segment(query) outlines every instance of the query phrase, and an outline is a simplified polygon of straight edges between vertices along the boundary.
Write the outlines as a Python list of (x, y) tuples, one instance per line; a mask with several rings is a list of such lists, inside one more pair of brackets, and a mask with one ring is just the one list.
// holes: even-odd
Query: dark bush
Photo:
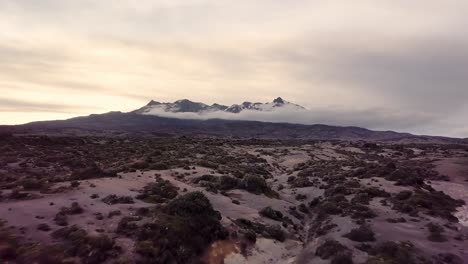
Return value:
[(70, 207), (63, 207), (60, 209), (60, 213), (66, 215), (74, 215), (83, 213), (84, 210), (82, 208), (77, 202), (73, 202)]
[(319, 207), (319, 212), (326, 215), (335, 215), (340, 214), (342, 213), (342, 209), (335, 203), (334, 202), (326, 201), (327, 202), (322, 202)]
[(249, 229), (244, 232), (244, 234), (245, 238), (251, 242), (255, 243), (257, 238), (255, 231)]
[(353, 264), (353, 261), (350, 253), (340, 253), (333, 257), (333, 258), (330, 264)]
[(306, 205), (303, 203), (302, 203), (298, 206), (298, 210), (303, 213), (305, 214), (309, 214), (310, 212)]
[(409, 199), (412, 195), (412, 192), (410, 191), (404, 190), (406, 191), (402, 191), (395, 195), (395, 199), (400, 200), (405, 200)]
[(46, 232), (51, 230), (50, 226), (47, 224), (44, 223), (40, 224), (37, 226), (37, 230), (43, 231), (47, 231)]
[(117, 176), (116, 172), (112, 171), (105, 171), (103, 170), (95, 164), (83, 169), (73, 171), (71, 175), (71, 179), (74, 180), (83, 180), (95, 178), (108, 177), (115, 177)]
[(102, 199), (100, 200), (107, 204), (111, 205), (116, 204), (133, 204), (134, 202), (132, 197), (128, 196), (118, 196), (114, 194), (110, 195), (109, 195)]
[(123, 217), (119, 222), (116, 231), (116, 233), (121, 234), (127, 236), (133, 236), (138, 229), (138, 225), (134, 222), (139, 220), (137, 218), (126, 216), (127, 217)]
[(243, 178), (243, 179), (241, 184), (243, 189), (247, 190), (247, 191), (258, 195), (259, 194), (265, 194), (266, 196), (278, 198), (278, 193), (270, 189), (265, 180), (265, 179), (259, 176), (253, 175), (248, 175)]
[(312, 182), (307, 178), (293, 178), (290, 182), (288, 178), (288, 183), (290, 183), (292, 187), (297, 188), (302, 188), (314, 186), (314, 183)]
[(241, 184), (241, 182), (239, 179), (223, 175), (219, 177), (219, 181), (218, 186), (217, 186), (219, 190), (229, 190), (239, 188)]
[(168, 165), (164, 163), (155, 163), (150, 165), (150, 169), (155, 170), (166, 170), (170, 169), (169, 165)]
[(38, 180), (34, 179), (23, 179), (25, 180), (21, 180), (20, 185), (22, 185), (25, 190), (39, 190), (44, 187), (44, 183)]
[(163, 203), (168, 201), (174, 198), (178, 195), (178, 187), (174, 186), (170, 181), (161, 179), (157, 179), (156, 183), (150, 183), (144, 187), (140, 194), (136, 198), (144, 201), (150, 203)]
[(346, 211), (350, 214), (353, 219), (366, 219), (373, 218), (377, 216), (375, 212), (370, 209), (369, 207), (359, 204), (354, 204), (350, 206), (349, 206)]
[(282, 221), (283, 217), (283, 214), (279, 211), (275, 210), (268, 206), (259, 211), (259, 214), (265, 217), (278, 221)]
[(68, 217), (66, 215), (61, 213), (57, 213), (54, 218), (54, 221), (57, 225), (62, 226), (67, 226), (68, 224)]
[(463, 259), (460, 257), (451, 253), (440, 253), (434, 258), (436, 258), (438, 262), (436, 263), (458, 264), (462, 264), (465, 263)]
[(453, 222), (458, 222), (458, 219), (452, 214), (457, 211), (457, 208), (465, 204), (465, 202), (461, 200), (456, 200), (452, 198), (444, 193), (440, 191), (429, 191), (418, 189), (416, 189), (413, 194), (409, 197), (408, 192), (400, 196), (407, 199), (401, 200), (396, 198), (392, 199), (393, 205), (393, 209), (413, 216), (417, 216), (420, 211), (431, 216), (443, 218)]
[(111, 256), (116, 255), (112, 252), (118, 251), (114, 246), (114, 241), (105, 235), (93, 236), (88, 235), (85, 230), (81, 229), (75, 225), (63, 228), (54, 231), (51, 236), (56, 239), (61, 239), (64, 243), (64, 252), (72, 256), (76, 256), (82, 258), (82, 263), (91, 264), (97, 264), (105, 262)]
[(76, 188), (80, 186), (80, 182), (76, 181), (72, 181), (70, 184), (70, 187), (75, 188)]
[(213, 209), (208, 199), (200, 192), (194, 192), (181, 195), (170, 202), (163, 208), (161, 212), (157, 212), (153, 222), (144, 224), (139, 230), (137, 237), (138, 242), (135, 250), (145, 258), (147, 263), (198, 263), (197, 258), (205, 249), (213, 241), (227, 238), (228, 233), (220, 224), (221, 215)]
[(149, 163), (146, 161), (137, 161), (133, 163), (130, 167), (134, 169), (141, 170), (143, 170), (149, 167)]
[(248, 220), (246, 219), (236, 219), (235, 221), (237, 225), (241, 226), (240, 227), (245, 229), (254, 231), (256, 233), (261, 235), (266, 238), (271, 238), (277, 240), (281, 242), (284, 242), (286, 238), (286, 235), (279, 225), (272, 226), (266, 225)]
[(375, 241), (375, 235), (373, 231), (371, 230), (369, 226), (367, 226), (363, 225), (358, 228), (353, 229), (348, 233), (343, 236), (353, 241), (360, 242), (368, 242)]
[(324, 242), (324, 243), (317, 247), (316, 251), (316, 255), (323, 259), (328, 259), (340, 253), (347, 252), (350, 250), (337, 241), (335, 240), (328, 240)]
[(110, 211), (108, 214), (108, 218), (112, 218), (112, 217), (121, 215), (122, 214), (120, 210), (113, 210), (115, 211)]
[(443, 227), (437, 224), (431, 223), (427, 224), (427, 226), (430, 233), (428, 237), (429, 240), (433, 242), (443, 242), (447, 241), (447, 238), (443, 235), (444, 229)]
[(258, 176), (252, 175), (247, 175), (249, 176), (245, 176), (242, 182), (244, 188), (249, 192), (256, 194), (260, 194), (265, 193), (269, 191), (271, 191), (266, 182), (264, 179)]
[(199, 177), (193, 179), (192, 182), (196, 184), (197, 184), (202, 181), (212, 182), (216, 182), (218, 180), (218, 176), (208, 174), (204, 174), (206, 175), (203, 175)]
[(413, 245), (408, 243), (398, 243), (391, 241), (380, 243), (374, 247), (370, 249), (369, 253), (371, 256), (365, 264), (378, 264), (382, 263), (397, 264), (403, 263), (412, 264), (416, 264), (412, 253), (413, 249)]
[(295, 198), (295, 199), (299, 201), (303, 201), (303, 200), (307, 199), (307, 195), (301, 194), (297, 194)]

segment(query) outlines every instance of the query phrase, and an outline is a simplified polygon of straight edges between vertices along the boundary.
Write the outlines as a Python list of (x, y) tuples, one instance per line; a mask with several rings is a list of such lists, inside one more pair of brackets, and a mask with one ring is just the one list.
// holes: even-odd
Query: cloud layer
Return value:
[(367, 127), (378, 130), (385, 130), (390, 122), (394, 128), (398, 130), (421, 126), (433, 120), (433, 116), (421, 115), (417, 115), (409, 116), (408, 114), (396, 113), (389, 113), (381, 109), (363, 110), (326, 109), (322, 108), (316, 109), (298, 110), (284, 109), (269, 111), (244, 110), (239, 113), (222, 112), (222, 111), (196, 113), (188, 112), (179, 113), (167, 112), (161, 109), (154, 109), (149, 113), (146, 114), (172, 118), (205, 120), (212, 119), (241, 120), (271, 122), (291, 123), (302, 124), (324, 124), (342, 126), (351, 126), (350, 120), (352, 120), (352, 126)]
[[(298, 1), (264, 0), (255, 1), (199, 0), (129, 0), (75, 1), (47, 0), (41, 1), (5, 0), (0, 3), (0, 123), (16, 123), (44, 119), (53, 119), (114, 110), (129, 111), (140, 107), (151, 99), (169, 101), (185, 98), (211, 103), (232, 104), (241, 101), (268, 101), (278, 96), (310, 108), (314, 114), (305, 116), (283, 116), (288, 120), (306, 123), (318, 123), (362, 126), (375, 129), (391, 129), (419, 133), (468, 137), (468, 71), (468, 19), (464, 11), (468, 9), (468, 2), (460, 0), (435, 1), (367, 0), (345, 2), (337, 0)], [(250, 115), (245, 118), (272, 119)]]

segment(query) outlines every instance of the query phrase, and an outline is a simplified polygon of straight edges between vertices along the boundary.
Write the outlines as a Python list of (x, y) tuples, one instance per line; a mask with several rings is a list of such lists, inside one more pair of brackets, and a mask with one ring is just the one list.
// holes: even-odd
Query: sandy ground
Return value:
[(430, 184), (437, 190), (441, 190), (456, 199), (461, 199), (465, 201), (466, 205), (459, 208), (458, 212), (454, 215), (459, 219), (460, 223), (468, 227), (468, 158), (453, 158), (451, 159), (442, 159), (433, 163), (436, 165), (436, 169), (442, 174), (449, 176), (451, 182), (444, 182), (434, 181)]
[[(98, 234), (98, 230), (114, 237), (123, 248), (130, 249), (124, 254), (129, 254), (133, 247), (132, 240), (120, 237), (114, 233), (118, 223), (123, 216), (132, 216), (137, 208), (148, 207), (153, 205), (134, 199), (135, 204), (124, 204), (108, 205), (100, 200), (106, 196), (112, 194), (135, 197), (146, 184), (154, 182), (157, 174), (179, 187), (179, 194), (183, 191), (203, 191), (215, 209), (221, 212), (223, 225), (229, 228), (234, 226), (233, 220), (243, 218), (271, 225), (280, 223), (259, 215), (259, 210), (268, 206), (283, 213), (297, 224), (301, 222), (288, 212), (290, 207), (309, 202), (314, 198), (323, 195), (324, 191), (316, 187), (296, 188), (286, 188), (278, 192), (281, 199), (270, 198), (263, 195), (255, 195), (242, 190), (231, 190), (224, 195), (207, 192), (204, 188), (195, 186), (190, 182), (192, 178), (206, 174), (219, 175), (210, 169), (197, 166), (195, 170), (190, 170), (190, 175), (181, 178), (175, 177), (176, 173), (180, 175), (188, 170), (178, 169), (162, 171), (150, 171), (119, 174), (118, 178), (104, 178), (82, 181), (79, 187), (65, 193), (41, 194), (41, 198), (24, 201), (9, 201), (0, 203), (0, 216), (17, 230), (22, 229), (27, 239), (47, 242), (51, 242), (50, 232), (36, 231), (37, 225), (47, 223), (53, 231), (61, 228), (54, 223), (53, 219), (61, 207), (68, 206), (77, 201), (84, 210), (84, 214), (68, 216), (70, 226), (76, 224), (93, 234)], [(330, 263), (315, 256), (316, 247), (327, 239), (333, 238), (349, 248), (354, 248), (359, 244), (342, 236), (357, 226), (349, 217), (334, 216), (331, 221), (339, 226), (327, 235), (310, 241), (306, 236), (310, 218), (305, 220), (303, 234), (290, 236), (284, 243), (258, 237), (256, 244), (249, 248), (246, 255), (241, 254), (238, 241), (216, 241), (207, 252), (209, 263), (217, 264), (223, 262), (227, 264), (254, 263)], [(445, 236), (450, 237), (448, 242), (436, 243), (428, 241), (426, 224), (430, 222), (445, 224), (442, 220), (425, 216), (417, 221), (412, 221), (411, 217), (402, 214), (380, 204), (380, 199), (373, 199), (369, 207), (379, 215), (369, 223), (376, 234), (377, 241), (392, 241), (411, 240), (416, 247), (433, 254), (450, 252), (459, 256), (468, 261), (468, 241), (456, 242), (451, 238), (457, 236), (457, 230), (446, 230)], [(338, 149), (351, 153), (362, 154), (362, 150), (355, 147), (342, 147), (328, 143), (319, 143), (314, 145), (306, 145), (286, 149), (289, 153), (281, 155), (282, 148), (266, 148), (258, 149), (251, 147), (230, 149), (230, 151), (258, 155), (274, 167), (272, 173), (273, 179), (266, 180), (275, 191), (280, 184), (287, 186), (287, 178), (298, 173), (291, 170), (296, 164), (317, 160), (345, 159), (346, 155), (339, 153)], [(449, 176), (451, 182), (432, 181), (431, 185), (457, 199), (463, 199), (468, 203), (468, 158), (444, 158), (434, 162), (438, 171), (442, 174)], [(382, 188), (391, 193), (397, 193), (403, 190), (411, 190), (411, 187), (398, 186), (382, 178), (360, 179), (362, 185)], [(468, 227), (468, 206), (461, 207), (456, 215), (462, 224)], [(367, 253), (354, 249), (353, 254), (354, 263), (362, 263), (368, 258)], [(389, 223), (386, 219), (402, 217), (407, 219), (407, 223)], [(107, 218), (108, 212), (120, 209), (122, 215), (111, 218)], [(295, 198), (298, 193), (308, 196), (304, 201), (299, 201)], [(103, 213), (104, 219), (96, 220), (96, 213)], [(391, 155), (395, 151), (388, 149), (383, 155)], [(91, 199), (91, 194), (99, 194), (99, 199)], [(68, 181), (55, 186), (69, 186)], [(268, 155), (259, 154), (259, 150), (266, 151)], [(420, 149), (412, 149), (416, 153), (420, 153)], [(234, 204), (232, 200), (237, 200), (240, 204)], [(300, 241), (309, 241), (305, 244)]]
[[(154, 182), (156, 173), (161, 174), (162, 179), (167, 179), (182, 190), (204, 192), (216, 210), (220, 211), (223, 216), (223, 224), (227, 226), (232, 224), (231, 220), (242, 218), (270, 224), (278, 224), (278, 222), (260, 217), (258, 211), (264, 207), (269, 206), (285, 212), (292, 204), (284, 200), (269, 198), (263, 195), (256, 195), (240, 190), (235, 190), (228, 192), (228, 196), (210, 193), (203, 188), (192, 186), (171, 176), (175, 172), (185, 172), (180, 170), (156, 171), (151, 171), (121, 174), (119, 178), (104, 178), (82, 181), (78, 188), (64, 193), (42, 195), (39, 199), (21, 201), (14, 201), (2, 203), (0, 207), (0, 215), (11, 225), (25, 230), (25, 237), (30, 240), (49, 242), (53, 241), (49, 234), (53, 231), (62, 228), (54, 223), (53, 219), (61, 207), (70, 206), (72, 202), (78, 202), (85, 212), (78, 215), (70, 215), (68, 219), (69, 225), (77, 224), (93, 236), (99, 233), (95, 231), (100, 229), (112, 237), (116, 237), (114, 232), (121, 218), (125, 216), (131, 216), (136, 208), (152, 206), (150, 204), (134, 199), (135, 204), (121, 204), (109, 205), (99, 200), (112, 193), (121, 196), (136, 196), (140, 190), (149, 182)], [(269, 239), (260, 239), (250, 254), (249, 263), (272, 263), (271, 258), (276, 263), (286, 263), (300, 248), (299, 243), (289, 240), (285, 243), (279, 243)], [(36, 226), (45, 222), (53, 229), (49, 232), (36, 231)], [(117, 241), (123, 248), (131, 248), (131, 240), (119, 237)], [(108, 212), (120, 209), (123, 215), (107, 219)], [(197, 173), (190, 177), (195, 177), (211, 172), (205, 168), (197, 168)], [(101, 213), (105, 216), (101, 221), (96, 219), (95, 213)], [(97, 199), (89, 198), (93, 194), (97, 194), (101, 197)], [(233, 198), (240, 201), (239, 205), (232, 203)], [(65, 186), (70, 184), (65, 182), (57, 186)], [(241, 255), (237, 254), (235, 258), (239, 259)], [(244, 262), (227, 262), (231, 263), (246, 263)]]
[(300, 252), (301, 248), (301, 244), (295, 241), (288, 240), (284, 244), (270, 239), (259, 238), (257, 241), (253, 249), (250, 251), (248, 256), (246, 257), (238, 253), (228, 255), (224, 261), (225, 264), (232, 264), (255, 263), (261, 264), (274, 263), (296, 263), (296, 255)]

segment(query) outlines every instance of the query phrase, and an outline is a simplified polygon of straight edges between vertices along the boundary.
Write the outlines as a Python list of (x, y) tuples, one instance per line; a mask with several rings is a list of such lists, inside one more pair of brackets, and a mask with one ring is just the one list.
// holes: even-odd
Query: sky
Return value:
[(421, 134), (468, 137), (468, 15), (468, 0), (359, 0), (353, 1), (331, 0), (230, 0), (77, 0), (73, 1), (53, 0), (0, 0), (0, 124), (17, 124), (39, 120), (51, 120), (111, 111), (130, 111), (141, 107), (152, 99), (165, 102), (185, 98), (210, 104), (217, 103), (229, 105), (245, 101), (268, 102), (279, 96), (313, 111), (317, 122), (335, 125), (363, 126), (371, 129), (404, 131)]

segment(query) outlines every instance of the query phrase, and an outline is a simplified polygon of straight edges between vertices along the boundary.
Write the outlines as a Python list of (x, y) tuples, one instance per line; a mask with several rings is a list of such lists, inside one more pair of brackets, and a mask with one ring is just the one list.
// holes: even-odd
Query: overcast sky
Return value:
[(39, 0), (0, 0), (0, 124), (16, 124), (35, 120), (56, 119), (114, 110), (129, 111), (140, 107), (150, 100), (169, 101), (186, 98), (207, 103), (231, 104), (246, 101), (270, 101), (278, 95), (321, 114), (320, 123), (363, 126), (373, 129), (387, 129), (424, 134), (468, 137), (468, 0), (358, 0), (352, 1), (330, 0), (229, 0), (98, 0)]

